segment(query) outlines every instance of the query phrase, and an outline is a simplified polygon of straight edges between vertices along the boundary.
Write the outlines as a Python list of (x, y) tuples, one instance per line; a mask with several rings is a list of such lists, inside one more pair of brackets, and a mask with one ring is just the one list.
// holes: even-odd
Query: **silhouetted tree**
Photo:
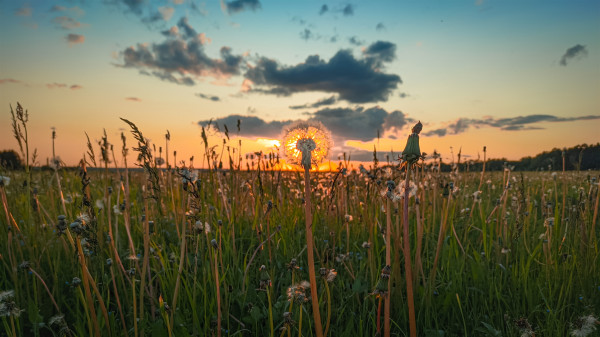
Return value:
[(23, 165), (18, 153), (13, 150), (2, 150), (4, 151), (0, 151), (0, 165), (8, 169), (21, 169)]

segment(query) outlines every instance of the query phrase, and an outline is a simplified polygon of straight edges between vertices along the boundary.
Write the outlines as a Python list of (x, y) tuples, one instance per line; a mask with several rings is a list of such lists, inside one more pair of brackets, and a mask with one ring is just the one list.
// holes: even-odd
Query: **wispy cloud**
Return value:
[(33, 12), (33, 9), (28, 5), (24, 5), (24, 6), (20, 8), (15, 11), (15, 15), (20, 16), (31, 17)]
[(82, 86), (77, 84), (70, 85), (63, 83), (59, 83), (56, 82), (52, 83), (46, 84), (46, 87), (49, 89), (55, 89), (68, 88), (72, 90), (76, 90), (84, 88)]
[(85, 39), (85, 36), (77, 34), (68, 34), (65, 38), (70, 46), (77, 44), (79, 44), (84, 43)]
[(249, 92), (256, 92), (281, 96), (288, 96), (294, 93), (316, 91), (320, 92), (337, 93), (340, 99), (355, 103), (386, 101), (391, 92), (402, 82), (398, 75), (384, 73), (381, 69), (382, 64), (392, 59), (389, 54), (394, 52), (391, 42), (386, 55), (381, 52), (366, 55), (362, 58), (356, 59), (349, 50), (340, 50), (328, 61), (322, 59), (317, 55), (308, 56), (303, 63), (292, 66), (282, 66), (277, 61), (262, 56), (255, 66), (249, 69), (244, 75), (248, 81), (247, 88)]
[(22, 81), (11, 78), (3, 78), (5, 79), (0, 79), (0, 84), (25, 84)]
[(354, 6), (350, 4), (347, 4), (342, 10), (343, 15), (346, 16), (350, 16), (354, 15)]
[(587, 55), (588, 53), (586, 46), (579, 44), (567, 49), (566, 53), (561, 57), (560, 64), (563, 66), (567, 66), (568, 61), (572, 59), (579, 58), (581, 58)]
[(75, 29), (77, 28), (86, 27), (87, 25), (80, 22), (68, 16), (60, 16), (55, 18), (51, 21), (58, 27), (56, 28), (61, 28), (67, 30)]
[(386, 29), (385, 25), (381, 22), (377, 24), (375, 28), (377, 32), (378, 31), (382, 31), (386, 30)]
[(225, 80), (231, 76), (240, 74), (240, 69), (244, 57), (240, 55), (234, 55), (229, 47), (221, 47), (220, 52), (220, 59), (213, 59), (206, 55), (203, 44), (207, 42), (189, 23), (185, 16), (178, 21), (177, 28), (161, 33), (167, 36), (166, 40), (160, 43), (146, 44), (139, 43), (135, 46), (128, 47), (120, 53), (124, 64), (116, 65), (125, 68), (136, 68), (143, 74), (153, 76), (169, 82), (185, 85), (195, 85), (194, 78), (211, 77), (221, 80)]
[(448, 123), (445, 127), (432, 130), (424, 133), (427, 136), (440, 136), (460, 134), (467, 131), (472, 127), (478, 128), (483, 127), (492, 127), (507, 131), (536, 130), (540, 130), (545, 128), (534, 124), (545, 122), (553, 122), (553, 123), (600, 119), (600, 115), (590, 115), (571, 117), (559, 117), (551, 115), (534, 114), (530, 115), (507, 118), (497, 118), (489, 117), (481, 119), (460, 118), (452, 122)]
[(259, 0), (241, 0), (227, 1), (221, 0), (221, 4), (224, 10), (229, 14), (233, 14), (241, 12), (241, 11), (250, 10), (254, 11), (261, 8), (261, 4)]
[(337, 100), (336, 96), (330, 96), (330, 97), (319, 100), (317, 102), (304, 104), (304, 105), (289, 106), (290, 109), (295, 109), (293, 110), (312, 108), (318, 108), (324, 106), (336, 104)]
[(322, 15), (326, 13), (329, 9), (328, 5), (324, 4), (323, 4), (320, 9), (319, 11), (319, 15)]
[(126, 97), (125, 100), (135, 102), (141, 102), (141, 99), (137, 97)]
[(220, 101), (221, 99), (217, 96), (212, 95), (208, 95), (201, 93), (196, 93), (195, 95), (198, 97), (208, 100), (210, 100), (216, 102)]

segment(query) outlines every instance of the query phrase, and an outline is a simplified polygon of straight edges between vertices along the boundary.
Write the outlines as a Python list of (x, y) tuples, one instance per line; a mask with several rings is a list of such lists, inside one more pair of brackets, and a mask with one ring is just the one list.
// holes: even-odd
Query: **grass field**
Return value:
[[(305, 221), (308, 213), (313, 219), (314, 253), (319, 311), (325, 336), (384, 336), (387, 324), (392, 336), (408, 336), (410, 311), (407, 299), (407, 265), (410, 270), (417, 336), (582, 336), (595, 334), (600, 306), (600, 267), (598, 241), (598, 172), (511, 172), (468, 172), (462, 164), (450, 173), (438, 173), (434, 160), (412, 170), (406, 191), (406, 170), (380, 163), (365, 170), (341, 161), (338, 172), (310, 172), (310, 195), (306, 195), (304, 172), (273, 171), (275, 156), (254, 156), (246, 169), (234, 158), (234, 169), (195, 169), (189, 165), (170, 169), (156, 165), (149, 147), (139, 146), (142, 170), (128, 170), (123, 159), (116, 160), (106, 140), (97, 158), (90, 152), (87, 159), (96, 169), (50, 170), (1, 171), (3, 179), (0, 236), (0, 293), (1, 336), (316, 336), (309, 280)], [(403, 233), (403, 217), (408, 218), (408, 236)], [(406, 264), (404, 251), (409, 245), (411, 262)], [(409, 195), (408, 214), (404, 209), (405, 193)], [(217, 153), (205, 161), (216, 163)]]

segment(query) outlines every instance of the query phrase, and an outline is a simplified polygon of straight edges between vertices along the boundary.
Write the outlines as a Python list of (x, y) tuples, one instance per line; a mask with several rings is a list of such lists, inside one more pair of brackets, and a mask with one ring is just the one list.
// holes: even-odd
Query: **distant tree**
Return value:
[(0, 165), (8, 169), (21, 169), (23, 165), (18, 153), (13, 150), (4, 150), (0, 151)]

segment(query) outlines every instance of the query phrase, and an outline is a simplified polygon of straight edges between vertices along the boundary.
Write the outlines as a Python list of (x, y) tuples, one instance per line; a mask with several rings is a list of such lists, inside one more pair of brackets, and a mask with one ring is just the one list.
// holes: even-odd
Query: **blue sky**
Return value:
[[(15, 148), (17, 143), (11, 138), (9, 105), (23, 104), (31, 113), (32, 144), (44, 158), (49, 156), (50, 127), (56, 127), (59, 155), (69, 163), (75, 163), (85, 151), (85, 132), (99, 139), (104, 127), (115, 144), (124, 125), (119, 116), (135, 122), (149, 138), (159, 141), (168, 128), (175, 148), (188, 155), (201, 154), (200, 127), (210, 121), (230, 125), (239, 119), (246, 151), (256, 151), (279, 137), (282, 126), (292, 121), (309, 119), (321, 121), (334, 132), (334, 158), (341, 152), (353, 153), (355, 159), (368, 159), (374, 145), (381, 151), (401, 150), (410, 126), (420, 119), (424, 123), (422, 148), (430, 154), (434, 149), (449, 157), (449, 148), (463, 148), (463, 153), (476, 158), (485, 145), (489, 156), (516, 159), (548, 149), (598, 141), (597, 132), (600, 121), (600, 1), (271, 1), (261, 0), (205, 1), (178, 0), (166, 1), (123, 0), (89, 1), (0, 1), (0, 105), (5, 108), (4, 122), (0, 124), (0, 147)], [(221, 135), (214, 132), (211, 139), (218, 145)]]

